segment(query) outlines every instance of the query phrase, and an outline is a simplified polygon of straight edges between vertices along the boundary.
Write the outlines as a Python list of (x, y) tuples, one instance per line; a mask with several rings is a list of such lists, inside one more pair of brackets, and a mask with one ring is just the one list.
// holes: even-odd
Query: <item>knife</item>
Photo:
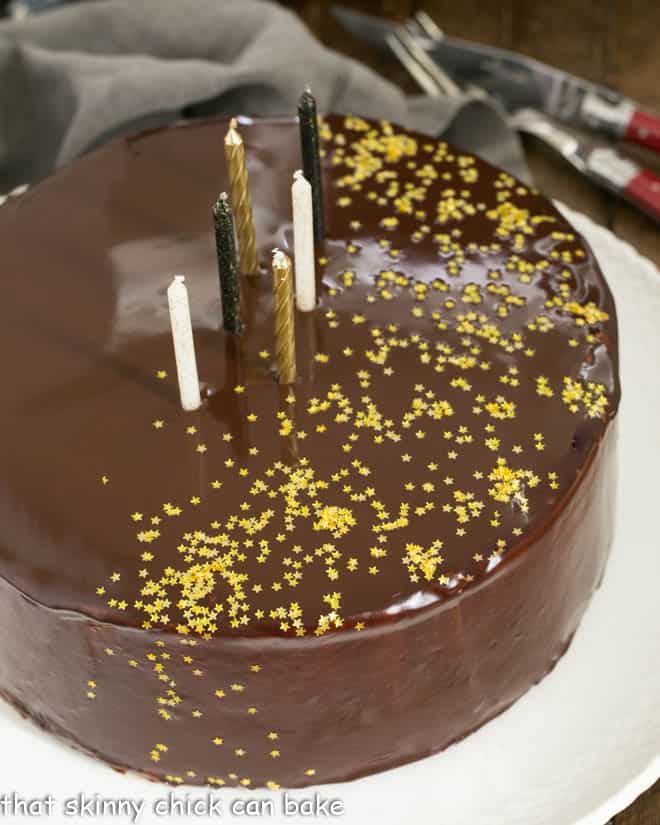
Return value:
[[(583, 127), (639, 144), (660, 154), (660, 116), (643, 110), (632, 100), (603, 85), (593, 83), (518, 53), (444, 35), (438, 28), (431, 38), (426, 25), (406, 29), (415, 36), (420, 46), (461, 84), (471, 84), (485, 90), (510, 112), (532, 107), (551, 117), (574, 126)], [(330, 8), (335, 17), (351, 32), (376, 47), (389, 49), (388, 38), (401, 31), (402, 25), (337, 5)]]
[(549, 121), (544, 115), (529, 109), (522, 109), (509, 117), (509, 124), (517, 130), (533, 135), (562, 155), (570, 164), (597, 185), (629, 202), (644, 212), (657, 222), (660, 222), (660, 177), (649, 171), (644, 169), (609, 146), (595, 146), (585, 141), (577, 140), (571, 133)]

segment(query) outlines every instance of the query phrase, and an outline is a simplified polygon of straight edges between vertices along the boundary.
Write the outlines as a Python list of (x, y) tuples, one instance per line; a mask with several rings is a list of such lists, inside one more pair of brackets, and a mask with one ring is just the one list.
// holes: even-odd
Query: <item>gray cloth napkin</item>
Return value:
[(113, 136), (188, 117), (224, 114), (270, 115), (296, 112), (296, 103), (305, 84), (311, 84), (321, 110), (388, 118), (405, 126), (443, 137), (526, 179), (527, 172), (518, 140), (493, 104), (468, 97), (450, 99), (406, 98), (401, 90), (362, 65), (323, 47), (294, 14), (276, 4), (257, 0), (100, 0), (90, 3), (71, 5), (21, 21), (0, 23), (0, 193), (22, 183), (34, 181)]

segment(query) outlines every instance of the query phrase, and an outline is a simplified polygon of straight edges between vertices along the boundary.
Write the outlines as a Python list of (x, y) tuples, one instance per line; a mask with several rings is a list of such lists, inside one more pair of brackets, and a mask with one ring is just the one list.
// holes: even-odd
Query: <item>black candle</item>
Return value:
[(213, 207), (213, 212), (217, 253), (224, 328), (229, 332), (236, 334), (241, 331), (239, 270), (235, 243), (234, 222), (228, 195), (223, 192)]
[(304, 176), (312, 186), (314, 228), (314, 236), (316, 245), (320, 245), (325, 237), (325, 230), (321, 165), (316, 101), (308, 86), (301, 96), (298, 107), (301, 143)]

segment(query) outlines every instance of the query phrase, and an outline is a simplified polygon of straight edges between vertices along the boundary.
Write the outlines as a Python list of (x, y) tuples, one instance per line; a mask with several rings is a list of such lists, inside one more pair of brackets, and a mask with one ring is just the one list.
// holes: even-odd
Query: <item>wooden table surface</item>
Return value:
[[(344, 0), (344, 4), (368, 12), (403, 20), (416, 10), (426, 10), (448, 34), (520, 51), (592, 80), (607, 83), (660, 113), (660, 2), (653, 0), (504, 0), (486, 3), (480, 0)], [(607, 194), (597, 190), (562, 161), (531, 141), (525, 141), (529, 166), (536, 183), (545, 193), (588, 215), (628, 242), (660, 266), (660, 229), (649, 219)], [(419, 91), (394, 60), (375, 52), (350, 36), (334, 22), (329, 12), (330, 3), (323, 0), (288, 0), (282, 4), (295, 9), (324, 43), (371, 66), (413, 93)], [(660, 825), (660, 787), (659, 783), (627, 810), (614, 817), (610, 825)], [(660, 158), (644, 151), (624, 148), (649, 167), (660, 172)]]

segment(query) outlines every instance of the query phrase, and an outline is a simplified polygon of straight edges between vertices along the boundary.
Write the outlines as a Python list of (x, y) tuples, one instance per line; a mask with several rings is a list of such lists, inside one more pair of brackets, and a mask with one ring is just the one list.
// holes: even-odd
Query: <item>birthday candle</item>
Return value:
[(307, 87), (300, 98), (298, 108), (301, 145), (304, 175), (311, 185), (313, 197), (314, 230), (315, 244), (320, 245), (325, 237), (325, 231), (324, 208), (318, 122), (316, 102), (311, 90)]
[(298, 309), (304, 312), (314, 310), (316, 303), (316, 285), (313, 220), (312, 191), (311, 186), (304, 176), (302, 171), (298, 170), (294, 174), (294, 181), (292, 187), (293, 222), (294, 232), (295, 276), (296, 298)]
[(274, 251), (272, 264), (273, 278), (275, 333), (275, 340), (278, 380), (280, 384), (290, 384), (295, 381), (296, 373), (296, 360), (292, 269), (290, 257), (278, 250)]
[(233, 211), (235, 216), (238, 241), (241, 270), (244, 274), (255, 275), (258, 271), (258, 261), (256, 247), (256, 238), (246, 162), (244, 142), (237, 128), (237, 120), (233, 118), (225, 137), (225, 154), (229, 178)]
[(173, 342), (174, 347), (177, 373), (182, 407), (186, 411), (192, 411), (198, 409), (201, 405), (201, 399), (188, 294), (184, 276), (175, 276), (167, 291)]
[(240, 307), (240, 287), (238, 275), (238, 263), (235, 250), (233, 217), (227, 194), (222, 192), (213, 207), (213, 212), (220, 284), (222, 302), (223, 322), (225, 330), (235, 334), (241, 332)]

